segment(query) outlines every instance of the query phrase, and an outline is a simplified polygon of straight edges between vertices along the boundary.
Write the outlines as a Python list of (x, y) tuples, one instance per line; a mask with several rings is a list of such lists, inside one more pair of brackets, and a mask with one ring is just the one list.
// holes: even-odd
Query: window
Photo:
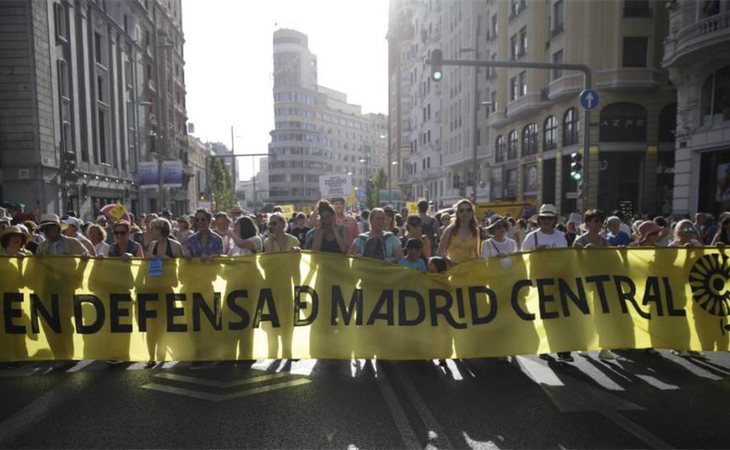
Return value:
[[(487, 67), (487, 79), (491, 79), (496, 77), (497, 76), (496, 67)], [(491, 61), (496, 61), (497, 57), (497, 53), (493, 53), (491, 56)]]
[(544, 140), (543, 151), (551, 150), (556, 148), (557, 144), (557, 121), (555, 116), (549, 116), (544, 123)]
[(500, 135), (496, 138), (495, 145), (495, 162), (500, 162), (504, 161), (506, 148), (504, 137)]
[(104, 65), (105, 61), (104, 54), (103, 41), (102, 37), (100, 33), (94, 33), (94, 41), (95, 61), (100, 64)]
[(552, 25), (551, 34), (554, 36), (562, 32), (563, 31), (564, 17), (564, 4), (563, 0), (558, 0), (553, 4), (552, 13), (553, 11), (552, 21)]
[(646, 67), (647, 61), (647, 52), (648, 38), (644, 37), (624, 37), (623, 42), (623, 67)]
[(523, 128), (522, 137), (522, 157), (526, 156), (536, 154), (538, 149), (538, 129), (537, 124), (531, 123)]
[(68, 33), (66, 17), (66, 8), (62, 4), (58, 3), (54, 3), (54, 19), (56, 35), (57, 39), (63, 42), (68, 42)]
[(519, 91), (518, 95), (521, 97), (526, 95), (527, 93), (527, 73), (526, 71), (522, 71), (519, 75)]
[(98, 109), (98, 128), (99, 150), (100, 160), (102, 164), (108, 164), (107, 147), (106, 117), (106, 111), (102, 109)]
[(718, 70), (708, 77), (703, 85), (701, 100), (701, 119), (702, 125), (711, 125), (718, 124), (724, 121), (730, 121), (730, 65)]
[(510, 39), (510, 59), (512, 60), (516, 60), (519, 56), (519, 42), (518, 35), (513, 35)]
[(510, 80), (510, 100), (516, 100), (518, 96), (518, 82), (517, 77), (512, 77)]
[[(563, 50), (561, 49), (553, 54), (552, 61), (554, 63), (562, 64), (563, 62)], [(563, 75), (563, 70), (558, 68), (554, 68), (552, 71), (552, 80), (556, 80), (562, 77)]]
[(660, 112), (659, 119), (659, 142), (674, 142), (676, 134), (677, 104), (678, 103), (675, 103), (664, 106)]
[(524, 57), (526, 55), (527, 51), (527, 27), (524, 27), (520, 30), (519, 35), (519, 49), (518, 58)]
[(507, 160), (517, 159), (518, 155), (517, 147), (518, 143), (517, 130), (511, 130), (508, 137)]
[(566, 111), (563, 120), (563, 146), (577, 144), (578, 140), (578, 130), (579, 122), (576, 108), (571, 108)]
[(497, 37), (498, 29), (498, 17), (496, 13), (491, 16), (491, 26), (490, 39), (494, 39)]
[(651, 11), (648, 0), (624, 0), (624, 8), (623, 13), (624, 17), (629, 18), (633, 17), (636, 18), (640, 18), (651, 17)]

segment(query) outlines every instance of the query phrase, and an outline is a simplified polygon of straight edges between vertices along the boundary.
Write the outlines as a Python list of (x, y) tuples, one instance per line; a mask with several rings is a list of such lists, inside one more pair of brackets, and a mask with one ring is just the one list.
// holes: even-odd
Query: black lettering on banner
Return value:
[(675, 309), (673, 299), (673, 294), (669, 278), (665, 277), (662, 277), (663, 283), (665, 287), (665, 290), (667, 301), (668, 316), (681, 317), (686, 317), (686, 311), (683, 309)]
[(548, 319), (552, 319), (559, 318), (559, 313), (556, 311), (547, 311), (547, 304), (555, 301), (554, 296), (546, 294), (545, 289), (546, 286), (553, 286), (556, 282), (552, 279), (537, 279), (538, 296), (539, 300), (539, 306), (540, 316), (542, 320)]
[[(640, 316), (646, 319), (650, 319), (651, 318), (650, 314), (643, 311), (637, 303), (634, 297), (635, 295), (636, 289), (635, 285), (631, 279), (627, 277), (618, 275), (613, 275), (614, 282), (622, 311), (626, 315), (628, 312), (627, 301), (631, 303), (634, 307), (634, 308)], [(624, 291), (623, 288), (624, 283), (628, 287), (628, 291)]]
[(222, 329), (221, 300), (221, 292), (213, 292), (213, 307), (212, 311), (201, 293), (195, 292), (193, 294), (193, 331), (197, 332), (201, 331), (201, 310), (214, 330), (219, 331)]
[(524, 288), (532, 287), (532, 281), (528, 279), (524, 279), (518, 281), (513, 285), (511, 295), (511, 302), (513, 309), (518, 316), (523, 320), (528, 321), (534, 321), (536, 316), (532, 313), (527, 312), (522, 309), (519, 304), (519, 291)]
[(663, 316), (663, 308), (660, 290), (659, 282), (658, 277), (647, 277), (645, 286), (643, 299), (642, 303), (645, 307), (650, 303), (654, 303), (656, 310), (656, 315), (660, 317)]
[[(369, 325), (373, 325), (376, 320), (386, 320), (388, 326), (393, 326), (394, 324), (393, 290), (383, 290), (366, 324)], [(382, 312), (383, 305), (386, 307), (386, 311)]]
[(340, 286), (334, 285), (332, 287), (331, 325), (334, 326), (338, 324), (338, 309), (341, 313), (344, 325), (349, 325), (351, 321), (353, 313), (356, 313), (356, 319), (355, 324), (359, 326), (363, 324), (363, 294), (362, 289), (355, 289), (352, 295), (348, 306), (346, 307), (343, 295)]
[(130, 313), (128, 308), (120, 308), (119, 302), (131, 302), (131, 295), (127, 293), (110, 293), (110, 325), (111, 333), (132, 333), (132, 324), (121, 324), (119, 320), (122, 317), (130, 317)]
[[(438, 321), (437, 316), (442, 315), (447, 322), (454, 328), (459, 329), (465, 329), (467, 325), (455, 321), (451, 314), (450, 310), (453, 304), (453, 299), (451, 293), (445, 290), (439, 289), (429, 289), (429, 299), (431, 318), (431, 326), (438, 326)], [(441, 297), (445, 299), (445, 304), (441, 306), (437, 305), (437, 297)]]
[[(105, 309), (103, 304), (99, 298), (93, 295), (73, 295), (74, 313), (74, 318), (77, 334), (94, 334), (101, 330), (105, 321)], [(92, 305), (96, 314), (95, 321), (88, 325), (84, 324), (83, 304), (86, 303)]]
[(248, 294), (247, 290), (237, 290), (228, 294), (226, 303), (229, 310), (241, 318), (240, 322), (229, 322), (229, 330), (244, 330), (250, 324), (250, 317), (247, 311), (235, 301), (239, 298), (248, 299)]
[(39, 296), (34, 293), (30, 294), (31, 318), (31, 329), (34, 334), (38, 334), (40, 331), (38, 320), (39, 314), (43, 317), (44, 320), (54, 333), (61, 333), (61, 326), (59, 310), (59, 299), (57, 294), (51, 294), (51, 311), (50, 313)]
[[(318, 295), (315, 289), (309, 286), (303, 285), (305, 286), (295, 286), (294, 311), (294, 326), (300, 326), (311, 325), (318, 316)], [(311, 299), (311, 310), (310, 315), (302, 319), (299, 318), (299, 311), (307, 308), (307, 303), (301, 300), (301, 295), (309, 295)]]
[(147, 332), (147, 320), (157, 318), (157, 311), (147, 309), (147, 304), (150, 302), (159, 302), (159, 295), (155, 293), (141, 293), (137, 295), (137, 320), (140, 333), (141, 332)]
[(457, 288), (456, 291), (456, 299), (457, 311), (457, 315), (460, 319), (464, 319), (466, 315), (465, 312), (464, 298), (463, 293), (463, 289), (461, 288)]
[[(398, 326), (414, 326), (422, 323), (425, 319), (425, 301), (423, 297), (419, 292), (410, 290), (399, 290), (398, 305)], [(417, 307), (418, 313), (414, 319), (407, 319), (407, 300), (410, 299), (415, 300), (415, 304)]]
[(598, 275), (594, 276), (589, 276), (585, 278), (586, 282), (591, 283), (595, 283), (596, 289), (598, 293), (601, 306), (602, 312), (606, 314), (610, 312), (608, 301), (605, 288), (603, 283), (610, 281), (610, 277), (606, 275)]
[(4, 319), (5, 333), (10, 334), (26, 334), (26, 328), (21, 325), (15, 325), (13, 322), (13, 318), (22, 318), (22, 308), (13, 308), (13, 303), (23, 303), (23, 293), (7, 292), (3, 295), (4, 308), (3, 306)]
[[(491, 289), (484, 286), (473, 286), (469, 288), (469, 298), (471, 310), (472, 321), (472, 325), (485, 324), (493, 321), (497, 314), (498, 304), (496, 293)], [(478, 316), (479, 308), (477, 301), (477, 294), (486, 294), (489, 300), (488, 301), (490, 309), (487, 315), (483, 316)]]
[(184, 307), (177, 307), (176, 304), (178, 301), (183, 302), (187, 301), (186, 295), (181, 293), (166, 293), (166, 307), (167, 305), (166, 323), (168, 332), (187, 332), (187, 324), (183, 323), (181, 324), (175, 323), (175, 317), (184, 316)]
[(576, 305), (583, 314), (589, 315), (590, 313), (585, 290), (582, 279), (576, 277), (577, 294), (572, 291), (566, 280), (562, 279), (558, 279), (559, 285), (560, 298), (564, 317), (570, 317), (570, 311), (568, 303), (568, 297)]
[[(265, 288), (260, 291), (257, 307), (254, 318), (253, 328), (258, 328), (261, 321), (271, 321), (272, 327), (276, 328), (280, 327), (280, 323), (274, 301), (272, 290), (269, 288)], [(269, 313), (264, 315), (263, 313), (264, 304), (267, 306)]]

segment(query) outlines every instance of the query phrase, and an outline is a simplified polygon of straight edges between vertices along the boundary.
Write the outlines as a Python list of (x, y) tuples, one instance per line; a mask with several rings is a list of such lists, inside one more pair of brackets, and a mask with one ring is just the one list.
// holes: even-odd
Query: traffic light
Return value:
[(572, 178), (576, 181), (582, 180), (583, 176), (583, 171), (582, 160), (583, 158), (581, 154), (576, 152), (571, 154), (571, 160), (570, 173)]
[(431, 77), (433, 81), (438, 82), (442, 80), (443, 76), (443, 55), (441, 49), (435, 49), (431, 51), (431, 58), (430, 62), (431, 68)]

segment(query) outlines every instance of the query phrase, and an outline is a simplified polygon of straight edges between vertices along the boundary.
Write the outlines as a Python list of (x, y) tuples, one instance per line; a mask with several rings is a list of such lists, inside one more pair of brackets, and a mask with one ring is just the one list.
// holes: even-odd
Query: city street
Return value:
[(730, 438), (728, 403), (730, 399), (730, 358), (727, 353), (707, 353), (707, 359), (683, 358), (663, 349), (659, 358), (640, 351), (617, 352), (618, 359), (601, 362), (595, 352), (575, 355), (575, 363), (548, 362), (532, 355), (505, 359), (387, 362), (364, 361), (271, 360), (242, 363), (227, 362), (215, 364), (165, 363), (146, 370), (143, 363), (110, 364), (105, 361), (0, 363), (0, 448), (229, 448), (234, 447), (315, 448), (727, 448)]

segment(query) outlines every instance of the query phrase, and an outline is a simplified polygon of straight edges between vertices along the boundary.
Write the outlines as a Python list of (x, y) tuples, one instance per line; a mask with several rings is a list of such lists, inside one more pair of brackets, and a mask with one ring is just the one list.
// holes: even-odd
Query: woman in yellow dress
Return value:
[(474, 207), (472, 203), (466, 199), (462, 199), (455, 205), (455, 211), (456, 218), (444, 231), (437, 251), (438, 255), (446, 257), (449, 262), (453, 265), (475, 259), (479, 257), (480, 249), (480, 235), (478, 225), (475, 218)]

